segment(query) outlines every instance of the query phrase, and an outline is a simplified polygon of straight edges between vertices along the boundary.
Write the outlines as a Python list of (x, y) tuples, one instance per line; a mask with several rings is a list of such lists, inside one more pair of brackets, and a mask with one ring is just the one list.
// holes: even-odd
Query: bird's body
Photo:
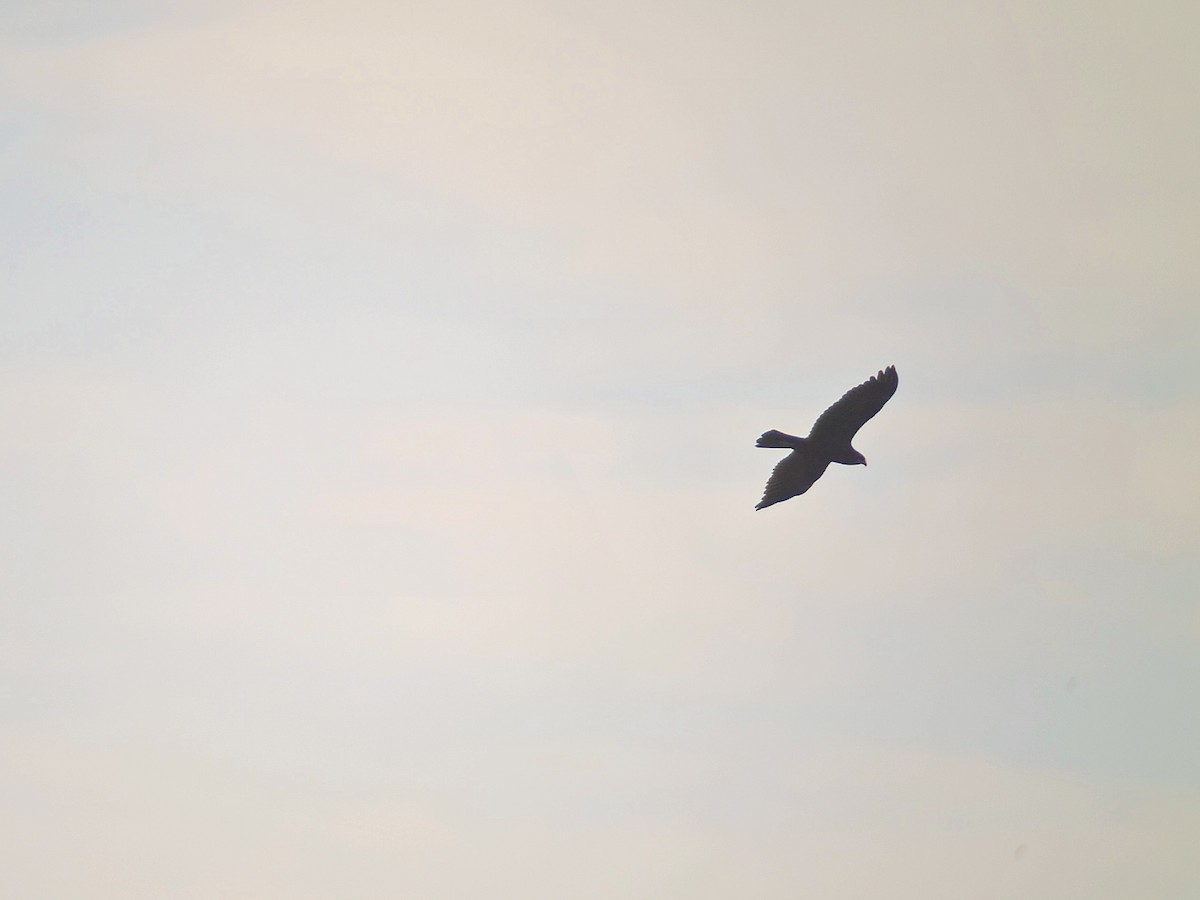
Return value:
[(799, 437), (774, 430), (768, 431), (759, 437), (756, 446), (770, 448), (787, 448), (793, 451), (777, 464), (769, 480), (763, 498), (755, 509), (761, 509), (806, 492), (825, 471), (829, 464), (866, 465), (866, 459), (850, 444), (860, 427), (877, 413), (896, 391), (899, 377), (894, 366), (889, 366), (862, 384), (850, 390), (818, 418), (807, 437)]

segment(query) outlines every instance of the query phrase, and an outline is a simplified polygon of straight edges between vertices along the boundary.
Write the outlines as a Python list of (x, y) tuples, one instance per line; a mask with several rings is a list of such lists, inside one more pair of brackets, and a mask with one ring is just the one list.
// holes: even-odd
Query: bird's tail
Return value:
[(776, 430), (771, 430), (764, 433), (757, 439), (756, 446), (762, 448), (782, 448), (795, 449), (805, 445), (806, 439), (787, 434)]

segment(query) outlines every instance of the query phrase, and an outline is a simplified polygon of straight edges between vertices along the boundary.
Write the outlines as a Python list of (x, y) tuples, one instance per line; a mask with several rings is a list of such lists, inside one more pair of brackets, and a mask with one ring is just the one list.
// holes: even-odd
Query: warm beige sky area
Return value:
[[(16, 0), (0, 8), (0, 666), (0, 896), (76, 900), (411, 898), (426, 900), (1191, 900), (1200, 895), (1200, 491), (1200, 8), (1193, 3), (897, 2), (484, 3)], [(766, 428), (802, 433), (840, 393), (894, 362), (901, 388), (855, 440), (870, 467), (833, 467), (805, 496), (754, 512), (778, 452), (753, 447)]]

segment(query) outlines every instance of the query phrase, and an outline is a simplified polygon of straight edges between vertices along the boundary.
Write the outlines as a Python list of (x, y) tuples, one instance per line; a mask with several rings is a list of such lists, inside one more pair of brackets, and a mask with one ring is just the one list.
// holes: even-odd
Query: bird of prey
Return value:
[(890, 366), (865, 382), (848, 391), (816, 420), (807, 437), (798, 437), (775, 430), (767, 431), (758, 438), (756, 447), (792, 449), (791, 453), (776, 465), (768, 482), (762, 500), (755, 506), (758, 510), (806, 492), (821, 476), (831, 462), (847, 465), (867, 465), (866, 459), (851, 444), (856, 432), (881, 409), (897, 390), (898, 376), (894, 366)]

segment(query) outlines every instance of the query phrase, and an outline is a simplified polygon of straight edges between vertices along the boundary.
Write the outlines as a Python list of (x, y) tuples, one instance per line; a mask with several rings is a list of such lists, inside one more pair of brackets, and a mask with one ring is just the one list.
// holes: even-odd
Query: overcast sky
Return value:
[[(1200, 218), (1200, 6), (1181, 2), (458, 2), (196, 0), (11, 0), (0, 6), (0, 667), (0, 892), (9, 897), (282, 900), (349, 898), (1005, 900), (1189, 900), (1200, 886), (1200, 468)], [(856, 440), (870, 467), (833, 467), (806, 496), (754, 512), (777, 452), (753, 447), (768, 427), (802, 433), (840, 393), (894, 362), (901, 388)]]

